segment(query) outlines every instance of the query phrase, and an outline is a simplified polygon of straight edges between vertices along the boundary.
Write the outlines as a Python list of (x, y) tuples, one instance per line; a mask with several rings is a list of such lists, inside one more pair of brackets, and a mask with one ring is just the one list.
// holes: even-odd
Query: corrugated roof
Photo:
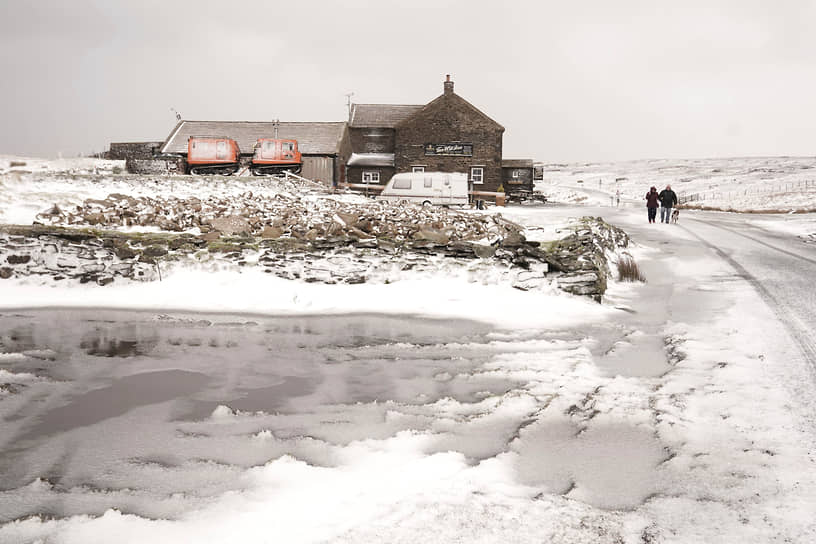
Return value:
[[(251, 153), (258, 138), (273, 138), (275, 134), (274, 122), (195, 121), (182, 120), (174, 128), (161, 149), (161, 153), (171, 153), (186, 154), (188, 138), (192, 136), (208, 136), (227, 137), (236, 140), (242, 153)], [(323, 154), (330, 155), (339, 153), (339, 146), (346, 126), (346, 122), (278, 122), (278, 139), (297, 139), (299, 151), (304, 154)]]
[(352, 107), (350, 127), (393, 128), (400, 122), (413, 114), (423, 108), (423, 105), (370, 104), (353, 104)]
[(533, 159), (502, 159), (501, 167), (506, 168), (533, 168)]

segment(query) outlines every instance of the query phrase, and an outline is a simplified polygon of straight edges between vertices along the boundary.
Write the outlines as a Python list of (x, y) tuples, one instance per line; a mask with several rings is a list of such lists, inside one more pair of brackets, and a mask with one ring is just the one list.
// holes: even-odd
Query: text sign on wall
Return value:
[(472, 156), (473, 152), (473, 144), (467, 143), (447, 143), (441, 144), (427, 143), (425, 146), (425, 156)]

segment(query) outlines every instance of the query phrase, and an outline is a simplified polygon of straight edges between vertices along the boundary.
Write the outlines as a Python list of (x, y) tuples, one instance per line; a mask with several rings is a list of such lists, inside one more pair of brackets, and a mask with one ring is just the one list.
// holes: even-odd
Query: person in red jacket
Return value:
[(656, 189), (656, 187), (652, 186), (649, 191), (646, 195), (645, 198), (647, 202), (647, 206), (649, 223), (654, 223), (657, 214), (657, 210), (660, 204), (659, 199), (659, 195)]

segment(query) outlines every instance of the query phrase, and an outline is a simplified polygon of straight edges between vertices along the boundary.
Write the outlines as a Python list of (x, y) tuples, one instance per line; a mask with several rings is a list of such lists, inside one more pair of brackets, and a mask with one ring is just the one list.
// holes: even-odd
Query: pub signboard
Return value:
[(426, 143), (424, 147), (426, 157), (427, 156), (461, 156), (470, 157), (473, 153), (473, 143)]

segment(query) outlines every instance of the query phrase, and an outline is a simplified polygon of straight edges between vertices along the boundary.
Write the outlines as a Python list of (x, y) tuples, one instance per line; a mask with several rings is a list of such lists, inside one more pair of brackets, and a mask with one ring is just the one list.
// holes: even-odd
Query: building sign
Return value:
[(469, 143), (448, 143), (440, 144), (426, 143), (425, 146), (425, 156), (465, 156), (469, 157), (473, 155), (473, 144)]

